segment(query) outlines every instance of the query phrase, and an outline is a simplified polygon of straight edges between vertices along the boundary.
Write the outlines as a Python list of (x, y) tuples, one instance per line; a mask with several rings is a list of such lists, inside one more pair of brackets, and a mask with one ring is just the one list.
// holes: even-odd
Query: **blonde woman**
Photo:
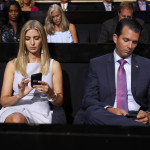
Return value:
[(45, 21), (45, 28), (47, 35), (47, 39), (48, 43), (78, 43), (78, 40), (75, 25), (71, 24), (67, 19), (62, 9), (59, 5), (55, 4), (54, 4), (49, 7)]
[(35, 7), (35, 3), (34, 0), (18, 0), (19, 3), (22, 11), (39, 11), (39, 9), (36, 5)]
[[(50, 107), (49, 103), (51, 103), (55, 106), (61, 106), (63, 102), (62, 72), (60, 63), (50, 58), (46, 36), (44, 29), (40, 22), (33, 20), (29, 20), (23, 27), (21, 31), (20, 40), (19, 50), (17, 58), (8, 62), (5, 72), (4, 77), (1, 96), (1, 105), (4, 107), (0, 111), (0, 122), (11, 123), (18, 123), (41, 124), (48, 124), (52, 123), (52, 116), (53, 112)], [(31, 75), (40, 72), (42, 73), (42, 80), (37, 82), (41, 85), (35, 85), (31, 88), (30, 79)], [(14, 92), (12, 97), (12, 91)]]

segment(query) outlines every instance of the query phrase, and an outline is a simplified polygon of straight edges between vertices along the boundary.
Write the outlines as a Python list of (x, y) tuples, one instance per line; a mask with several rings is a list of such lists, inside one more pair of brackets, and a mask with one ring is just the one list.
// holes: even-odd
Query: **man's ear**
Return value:
[(118, 38), (117, 34), (113, 34), (113, 40), (116, 45)]

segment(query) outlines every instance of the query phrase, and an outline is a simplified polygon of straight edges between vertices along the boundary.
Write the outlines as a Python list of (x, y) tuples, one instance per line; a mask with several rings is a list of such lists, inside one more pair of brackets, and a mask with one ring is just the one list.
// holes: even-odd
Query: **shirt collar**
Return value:
[(143, 3), (144, 6), (146, 3), (146, 1), (140, 2), (142, 1), (138, 1), (139, 5), (141, 5)]
[(111, 6), (112, 4), (113, 3), (108, 4), (104, 3), (105, 6)]
[[(115, 64), (118, 60), (122, 59), (116, 52), (114, 49), (114, 60)], [(131, 59), (132, 55), (130, 55), (130, 56), (124, 59), (125, 60), (126, 60), (128, 64), (131, 64)]]
[[(66, 3), (64, 4), (65, 8), (68, 6), (68, 3)], [(63, 6), (62, 2), (61, 5), (62, 6)]]

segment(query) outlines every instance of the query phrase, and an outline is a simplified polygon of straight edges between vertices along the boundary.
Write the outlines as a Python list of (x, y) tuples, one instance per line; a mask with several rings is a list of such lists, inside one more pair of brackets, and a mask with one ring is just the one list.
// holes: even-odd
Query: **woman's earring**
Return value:
[(27, 49), (25, 47), (25, 55), (27, 53)]
[(41, 49), (41, 54), (43, 54), (43, 49)]

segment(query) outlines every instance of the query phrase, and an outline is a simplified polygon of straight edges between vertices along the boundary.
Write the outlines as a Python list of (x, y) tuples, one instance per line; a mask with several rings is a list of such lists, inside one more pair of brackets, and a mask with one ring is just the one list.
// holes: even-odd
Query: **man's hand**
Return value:
[(150, 120), (150, 114), (147, 112), (145, 112), (143, 111), (141, 109), (137, 115), (136, 119), (134, 120), (140, 122), (144, 124), (148, 124)]
[(121, 115), (126, 116), (127, 114), (125, 110), (118, 108), (108, 107), (107, 109), (108, 111), (117, 115)]

